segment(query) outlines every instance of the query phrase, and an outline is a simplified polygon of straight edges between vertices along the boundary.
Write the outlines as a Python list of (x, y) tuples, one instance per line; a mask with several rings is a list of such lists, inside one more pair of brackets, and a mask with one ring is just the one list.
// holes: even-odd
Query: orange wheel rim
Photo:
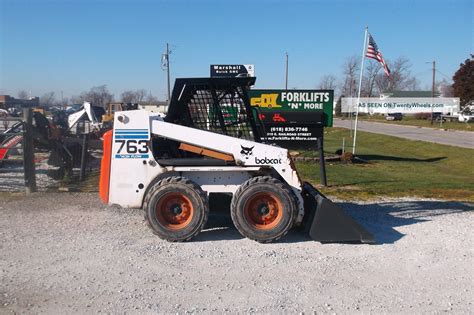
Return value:
[(279, 198), (277, 198), (274, 194), (266, 192), (257, 193), (250, 197), (245, 204), (244, 209), (244, 215), (248, 223), (253, 227), (260, 230), (269, 230), (273, 228), (278, 225), (281, 221), (283, 216), (283, 207)]
[(171, 192), (161, 197), (157, 203), (155, 208), (157, 220), (161, 225), (170, 230), (179, 230), (184, 228), (189, 225), (193, 217), (194, 213), (194, 209), (190, 199), (181, 193)]

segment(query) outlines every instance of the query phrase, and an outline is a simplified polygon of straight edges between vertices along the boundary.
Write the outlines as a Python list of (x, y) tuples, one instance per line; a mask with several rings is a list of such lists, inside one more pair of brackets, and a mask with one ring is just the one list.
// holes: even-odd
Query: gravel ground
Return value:
[(221, 212), (210, 217), (209, 227), (190, 243), (168, 243), (155, 237), (145, 224), (141, 211), (107, 207), (101, 204), (95, 194), (43, 193), (26, 197), (20, 196), (0, 195), (0, 313), (157, 313), (215, 312), (300, 313), (438, 313), (449, 311), (456, 313), (472, 313), (474, 299), (472, 205), (462, 203), (427, 200), (385, 200), (379, 203), (343, 203), (344, 207), (379, 240), (376, 245), (322, 244), (310, 240), (298, 231), (292, 231), (279, 243), (261, 244), (242, 238), (232, 226), (228, 216)]
[[(0, 166), (0, 192), (21, 192), (25, 191), (25, 183), (23, 167), (22, 163), (5, 163)], [(59, 181), (53, 179), (47, 175), (47, 170), (53, 168), (47, 165), (46, 161), (40, 161), (36, 166), (36, 183), (38, 191), (45, 191), (52, 188), (59, 186)]]
[[(25, 190), (24, 167), (20, 156), (16, 155), (15, 157), (19, 161), (0, 163), (0, 192), (24, 192)], [(59, 188), (61, 182), (48, 176), (48, 171), (58, 169), (58, 167), (52, 166), (47, 164), (49, 153), (46, 152), (36, 153), (35, 154), (35, 170), (37, 191), (44, 192)], [(100, 168), (101, 151), (90, 151), (92, 158), (88, 163), (86, 170), (86, 174), (98, 173)], [(83, 184), (78, 179), (80, 171), (80, 167), (74, 167), (73, 172), (76, 180), (71, 182), (77, 185)], [(95, 187), (96, 191), (99, 188)]]

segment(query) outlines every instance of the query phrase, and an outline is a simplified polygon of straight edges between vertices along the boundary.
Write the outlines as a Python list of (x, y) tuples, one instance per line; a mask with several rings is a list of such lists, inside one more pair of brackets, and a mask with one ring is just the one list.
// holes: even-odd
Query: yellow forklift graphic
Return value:
[(277, 104), (278, 93), (273, 93), (275, 94), (261, 94), (261, 97), (252, 97), (251, 100), (251, 106), (258, 106), (262, 108), (278, 108), (282, 107), (281, 105)]

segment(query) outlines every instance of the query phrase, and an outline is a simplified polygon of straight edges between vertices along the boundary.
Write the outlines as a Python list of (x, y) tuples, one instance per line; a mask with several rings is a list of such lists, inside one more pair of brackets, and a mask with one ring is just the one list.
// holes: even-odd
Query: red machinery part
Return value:
[(113, 130), (108, 130), (110, 131), (105, 132), (103, 136), (103, 154), (101, 162), (101, 168), (99, 186), (99, 195), (102, 201), (106, 204), (108, 204), (109, 196), (110, 175), (110, 171), (112, 154), (112, 142)]

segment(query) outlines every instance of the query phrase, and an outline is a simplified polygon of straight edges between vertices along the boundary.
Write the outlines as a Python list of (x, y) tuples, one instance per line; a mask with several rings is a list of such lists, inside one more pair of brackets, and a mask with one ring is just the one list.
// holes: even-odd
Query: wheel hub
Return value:
[(171, 210), (172, 214), (177, 215), (181, 214), (183, 210), (182, 209), (180, 205), (179, 204), (175, 204), (171, 206)]
[(156, 207), (156, 214), (158, 222), (163, 226), (168, 229), (173, 230), (178, 230), (186, 227), (191, 221), (193, 216), (194, 210), (192, 203), (188, 197), (180, 193), (172, 192), (166, 194), (157, 202)]
[(263, 216), (267, 215), (270, 211), (269, 206), (268, 208), (268, 204), (264, 203), (262, 204), (258, 207), (257, 212), (262, 216)]
[(248, 223), (253, 227), (257, 229), (268, 230), (273, 228), (279, 224), (282, 219), (283, 215), (283, 207), (281, 202), (279, 198), (275, 195), (271, 193), (265, 192), (259, 192), (249, 198), (244, 207), (244, 215)]

